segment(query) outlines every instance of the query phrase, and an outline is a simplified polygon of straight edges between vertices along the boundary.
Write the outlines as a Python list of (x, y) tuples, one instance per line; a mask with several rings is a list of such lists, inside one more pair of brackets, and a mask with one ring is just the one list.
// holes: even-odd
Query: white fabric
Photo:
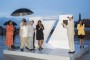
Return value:
[(29, 45), (28, 44), (29, 49), (33, 49), (33, 39), (34, 31), (34, 27), (30, 25), (28, 27), (28, 33), (29, 39), (28, 43)]
[(33, 37), (30, 37), (29, 35), (28, 46), (29, 49), (33, 49), (34, 48), (33, 45)]
[(75, 21), (71, 20), (66, 27), (67, 29), (67, 34), (69, 35), (70, 34), (74, 35), (75, 34), (74, 31), (74, 22)]
[(28, 25), (25, 26), (24, 24), (22, 27), (21, 25), (21, 33), (22, 37), (28, 37)]
[(22, 35), (21, 31), (21, 27), (23, 24), (21, 21), (20, 26), (19, 35), (21, 36)]
[(74, 46), (75, 48), (74, 43), (74, 33), (75, 35), (74, 30), (74, 22), (75, 21), (71, 20), (66, 27), (66, 25), (63, 25), (67, 28), (67, 32), (69, 43), (70, 52), (74, 52), (75, 50)]
[(30, 25), (28, 27), (28, 33), (29, 37), (33, 37), (34, 31), (34, 27)]

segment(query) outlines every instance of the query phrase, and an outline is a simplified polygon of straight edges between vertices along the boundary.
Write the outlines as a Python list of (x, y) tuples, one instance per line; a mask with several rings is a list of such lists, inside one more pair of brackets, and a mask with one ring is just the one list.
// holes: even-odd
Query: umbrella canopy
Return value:
[[(12, 21), (12, 23), (14, 26), (17, 25), (16, 22)], [(9, 21), (8, 21), (3, 24), (3, 25), (7, 25)]]
[(22, 9), (18, 9), (14, 11), (11, 15), (12, 16), (23, 16), (32, 14), (34, 13), (30, 10), (26, 8), (20, 8)]

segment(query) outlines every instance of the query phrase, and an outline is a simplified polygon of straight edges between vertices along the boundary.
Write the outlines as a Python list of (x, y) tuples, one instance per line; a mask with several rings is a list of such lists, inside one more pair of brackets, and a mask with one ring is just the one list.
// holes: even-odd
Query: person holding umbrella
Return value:
[(8, 46), (8, 50), (11, 50), (11, 46), (13, 45), (13, 38), (14, 32), (13, 34), (14, 30), (14, 27), (12, 23), (12, 21), (8, 21), (8, 23), (6, 27), (6, 45)]

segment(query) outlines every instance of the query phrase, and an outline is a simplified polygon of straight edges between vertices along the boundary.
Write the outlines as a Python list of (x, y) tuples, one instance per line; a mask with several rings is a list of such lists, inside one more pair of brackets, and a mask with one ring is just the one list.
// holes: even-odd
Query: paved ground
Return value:
[[(3, 55), (3, 50), (7, 48), (5, 45), (5, 36), (0, 36), (0, 60), (41, 60), (43, 59), (39, 59), (28, 57), (15, 56), (9, 55)], [(88, 51), (87, 53), (80, 57), (81, 58), (75, 59), (78, 60), (90, 60), (90, 53)], [(17, 35), (15, 39), (15, 44), (19, 44), (19, 37)], [(88, 41), (84, 44), (90, 44), (90, 42)], [(77, 43), (78, 43), (78, 42), (77, 41)]]
[(88, 52), (79, 58), (75, 60), (90, 60), (90, 51)]
[[(7, 48), (5, 45), (5, 36), (0, 36), (0, 60), (41, 60), (43, 59), (38, 59), (30, 57), (25, 57), (17, 56), (9, 55), (5, 55), (3, 54), (3, 50)], [(20, 42), (18, 41), (17, 40), (19, 39), (18, 35), (15, 39), (16, 41), (15, 42), (16, 44)], [(16, 39), (16, 38), (17, 38), (18, 39)]]

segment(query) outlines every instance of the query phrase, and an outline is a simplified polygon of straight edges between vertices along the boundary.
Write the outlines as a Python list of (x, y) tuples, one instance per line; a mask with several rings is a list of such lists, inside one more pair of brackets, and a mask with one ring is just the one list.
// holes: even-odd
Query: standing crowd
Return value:
[[(39, 48), (37, 49), (42, 50), (43, 49), (42, 44), (43, 46), (44, 36), (44, 32), (43, 34), (44, 27), (41, 20), (38, 21), (35, 29), (33, 25), (35, 23), (33, 22), (35, 21), (31, 20), (28, 25), (26, 19), (23, 19), (21, 23), (20, 24), (19, 37), (20, 35), (20, 50), (23, 51), (24, 51), (24, 47), (29, 50), (31, 50), (29, 51), (35, 50), (35, 44), (34, 46), (35, 40), (35, 35), (36, 35), (36, 39), (38, 42), (38, 43)], [(8, 46), (8, 50), (12, 50), (12, 47), (11, 47), (14, 43), (13, 42), (14, 28), (14, 27), (11, 20), (10, 20), (7, 25), (6, 28), (6, 45)], [(36, 30), (36, 33), (35, 32)]]
[[(20, 28), (19, 32), (21, 33), (19, 33), (21, 45), (20, 43), (20, 50), (23, 51), (24, 51), (24, 47), (29, 50), (31, 50), (29, 51), (35, 50), (35, 45), (34, 44), (35, 40), (35, 36), (36, 34), (36, 39), (38, 42), (38, 44), (39, 48), (37, 49), (42, 50), (43, 49), (42, 44), (43, 46), (44, 38), (44, 32), (43, 34), (44, 27), (41, 20), (38, 21), (35, 29), (33, 25), (35, 23), (33, 22), (35, 21), (31, 20), (28, 25), (26, 19), (23, 19), (21, 23), (20, 24)], [(69, 53), (75, 53), (74, 38), (75, 33), (74, 32), (74, 25), (73, 16), (71, 17), (66, 17), (70, 20), (69, 21), (68, 25), (67, 25), (64, 23), (61, 24), (67, 29), (67, 33), (69, 46)], [(9, 50), (11, 50), (11, 46), (14, 44), (13, 42), (13, 38), (14, 32), (13, 34), (14, 30), (14, 27), (12, 23), (12, 21), (9, 21), (6, 27), (6, 45), (7, 45)], [(84, 44), (85, 32), (85, 25), (81, 19), (77, 25), (78, 35), (79, 40), (80, 38), (80, 48), (84, 48)]]

